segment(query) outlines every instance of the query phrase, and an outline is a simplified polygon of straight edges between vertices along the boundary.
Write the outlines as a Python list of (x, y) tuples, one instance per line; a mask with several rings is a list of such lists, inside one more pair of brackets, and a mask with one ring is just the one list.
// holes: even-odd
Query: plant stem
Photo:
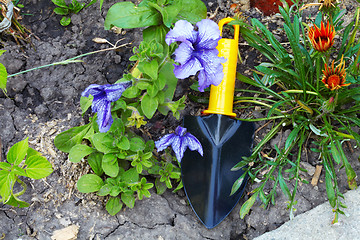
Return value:
[(79, 55), (69, 59), (67, 59), (63, 61), (56, 62), (49, 64), (33, 68), (26, 70), (13, 74), (7, 76), (8, 78), (12, 77), (29, 72), (35, 70), (41, 69), (43, 68), (52, 66), (57, 65), (65, 65), (70, 63), (81, 62), (83, 61), (79, 60), (76, 59), (83, 57), (97, 53), (113, 50), (115, 50), (121, 47), (128, 45), (128, 43), (118, 46), (114, 45), (116, 46), (110, 48), (98, 50)]
[(23, 190), (13, 195), (16, 197), (21, 195), (24, 194), (27, 188), (27, 185), (21, 180), (17, 177), (16, 176), (16, 180), (23, 188)]

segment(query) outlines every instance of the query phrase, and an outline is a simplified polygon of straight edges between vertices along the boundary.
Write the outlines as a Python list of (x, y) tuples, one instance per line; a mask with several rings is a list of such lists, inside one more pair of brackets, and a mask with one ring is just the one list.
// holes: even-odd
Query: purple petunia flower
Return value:
[(175, 65), (174, 73), (176, 77), (180, 79), (184, 79), (200, 71), (198, 76), (199, 84), (199, 91), (203, 92), (205, 88), (206, 88), (212, 84), (216, 86), (220, 84), (224, 76), (222, 63), (227, 61), (223, 58), (218, 56), (218, 50), (216, 49), (219, 39), (221, 39), (219, 27), (216, 23), (208, 19), (204, 19), (196, 24), (197, 30), (196, 32), (190, 23), (184, 20), (180, 20), (176, 22), (174, 28), (167, 33), (165, 40), (168, 45), (174, 42), (182, 42), (175, 51), (175, 61), (181, 65)]
[(181, 162), (181, 160), (187, 147), (189, 147), (191, 151), (197, 150), (202, 157), (203, 155), (203, 149), (201, 144), (197, 138), (191, 134), (185, 131), (188, 129), (178, 126), (175, 131), (175, 133), (165, 135), (159, 140), (155, 142), (155, 145), (157, 149), (157, 151), (161, 151), (171, 145), (174, 152), (178, 161)]
[(90, 94), (94, 97), (91, 108), (92, 108), (92, 111), (97, 113), (97, 121), (99, 128), (99, 132), (107, 132), (110, 128), (113, 122), (111, 114), (111, 102), (117, 101), (121, 96), (124, 91), (131, 85), (131, 81), (126, 81), (128, 82), (124, 82), (117, 84), (112, 85), (108, 84), (104, 85), (92, 84), (83, 91), (81, 95), (84, 97), (88, 97)]

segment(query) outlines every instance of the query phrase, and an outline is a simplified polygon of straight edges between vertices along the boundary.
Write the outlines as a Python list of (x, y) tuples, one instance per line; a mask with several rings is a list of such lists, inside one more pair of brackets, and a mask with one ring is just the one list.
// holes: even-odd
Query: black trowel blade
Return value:
[(181, 167), (182, 179), (185, 191), (193, 210), (202, 222), (208, 228), (213, 228), (223, 220), (232, 210), (239, 200), (243, 193), (248, 177), (246, 176), (241, 186), (237, 192), (230, 196), (231, 190), (234, 183), (243, 173), (243, 170), (235, 171), (230, 171), (234, 166), (241, 161), (243, 156), (250, 156), (255, 128), (253, 123), (236, 120), (224, 115), (213, 114), (213, 115), (195, 117), (187, 116), (184, 119), (184, 127), (200, 141), (204, 151), (202, 157), (198, 152), (187, 150), (181, 162)]

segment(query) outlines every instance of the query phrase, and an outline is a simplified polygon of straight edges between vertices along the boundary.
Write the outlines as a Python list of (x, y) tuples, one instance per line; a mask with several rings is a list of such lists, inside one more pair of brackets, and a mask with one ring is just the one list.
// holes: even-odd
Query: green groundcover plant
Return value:
[[(239, 163), (233, 170), (243, 167), (247, 167), (247, 173), (255, 180), (260, 181), (260, 186), (254, 189), (251, 196), (243, 205), (239, 213), (242, 218), (247, 214), (258, 197), (265, 207), (270, 203), (274, 204), (276, 195), (276, 189), (278, 185), (289, 200), (290, 218), (292, 218), (296, 200), (295, 196), (299, 182), (307, 182), (300, 177), (300, 171), (307, 171), (299, 166), (302, 159), (301, 153), (308, 145), (309, 141), (315, 143), (317, 147), (310, 150), (320, 153), (321, 162), (325, 170), (325, 179), (326, 189), (329, 201), (335, 212), (335, 217), (333, 222), (337, 222), (339, 213), (343, 213), (342, 209), (347, 207), (342, 203), (343, 195), (339, 189), (336, 164), (345, 169), (348, 185), (350, 189), (356, 188), (356, 174), (346, 156), (343, 149), (343, 143), (351, 139), (360, 145), (360, 136), (354, 127), (360, 127), (359, 115), (360, 111), (360, 86), (359, 67), (360, 41), (355, 38), (359, 28), (359, 6), (357, 9), (353, 21), (345, 26), (343, 18), (346, 14), (346, 10), (340, 10), (336, 1), (324, 1), (320, 6), (320, 10), (317, 15), (314, 22), (308, 22), (303, 19), (298, 0), (291, 8), (283, 1), (284, 7), (280, 7), (280, 13), (284, 20), (283, 30), (289, 40), (289, 48), (282, 45), (268, 29), (256, 19), (252, 19), (250, 25), (241, 18), (231, 23), (241, 25), (240, 32), (249, 45), (260, 51), (268, 60), (255, 67), (253, 74), (254, 80), (240, 74), (236, 75), (238, 79), (261, 90), (250, 91), (258, 96), (238, 100), (238, 103), (248, 103), (260, 105), (267, 109), (267, 115), (265, 119), (252, 119), (252, 121), (268, 120), (272, 122), (272, 128), (253, 150), (253, 154)], [(260, 154), (265, 145), (280, 131), (290, 128), (291, 132), (286, 141), (283, 149), (276, 148), (265, 155)], [(265, 192), (264, 187), (269, 181), (273, 182), (271, 191)], [(240, 186), (242, 175), (233, 187), (234, 192)], [(287, 186), (293, 180), (293, 189)], [(314, 4), (309, 4), (303, 8), (309, 7)], [(335, 35), (340, 36), (335, 41)], [(245, 92), (249, 90), (239, 90)]]
[[(175, 118), (179, 119), (180, 115), (179, 111), (184, 109), (185, 96), (175, 101), (174, 94), (178, 79), (174, 76), (174, 61), (171, 57), (175, 49), (175, 43), (169, 46), (165, 41), (165, 35), (177, 20), (183, 19), (195, 23), (206, 17), (207, 8), (202, 1), (198, 0), (165, 1), (165, 0), (152, 1), (144, 0), (137, 6), (131, 2), (120, 2), (113, 5), (108, 11), (105, 22), (105, 28), (110, 29), (114, 27), (129, 29), (134, 28), (146, 27), (143, 31), (143, 40), (138, 47), (133, 48), (134, 55), (129, 59), (135, 62), (133, 69), (127, 73), (113, 85), (91, 85), (84, 91), (80, 101), (83, 114), (91, 107), (92, 111), (97, 113), (86, 125), (72, 128), (58, 135), (55, 139), (55, 146), (62, 151), (69, 153), (69, 160), (75, 163), (85, 158), (93, 172), (82, 176), (77, 183), (78, 190), (85, 193), (94, 192), (101, 196), (109, 196), (106, 206), (107, 211), (113, 216), (122, 209), (124, 204), (130, 208), (134, 207), (136, 197), (140, 200), (144, 197), (150, 197), (149, 189), (155, 185), (158, 194), (162, 194), (167, 188), (177, 190), (182, 187), (180, 179), (180, 169), (177, 162), (166, 148), (165, 154), (159, 155), (154, 149), (154, 140), (139, 136), (139, 132), (146, 123), (145, 118), (151, 119), (157, 111), (164, 116), (171, 112)], [(150, 180), (155, 179), (154, 184)]]
[[(19, 196), (25, 193), (27, 186), (20, 178), (23, 177), (27, 177), (33, 179), (39, 179), (44, 178), (50, 175), (53, 171), (51, 163), (43, 156), (40, 153), (28, 146), (28, 138), (27, 138), (13, 145), (9, 150), (7, 154), (7, 161), (0, 162), (0, 200), (2, 203), (21, 208), (28, 207), (30, 204), (26, 202), (19, 199)], [(20, 184), (23, 189), (21, 191), (14, 193), (14, 187), (16, 183)]]

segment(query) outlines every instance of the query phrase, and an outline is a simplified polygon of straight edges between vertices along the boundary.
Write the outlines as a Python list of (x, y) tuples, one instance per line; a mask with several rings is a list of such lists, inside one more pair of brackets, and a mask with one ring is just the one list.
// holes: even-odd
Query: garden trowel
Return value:
[[(234, 39), (223, 38), (219, 40), (217, 48), (219, 51), (219, 56), (223, 57), (227, 60), (223, 65), (224, 77), (220, 85), (216, 86), (212, 85), (210, 93), (209, 105), (208, 109), (203, 112), (203, 116), (186, 116), (184, 119), (184, 125), (190, 133), (194, 135), (201, 143), (203, 148), (203, 157), (198, 152), (187, 150), (181, 162), (181, 167), (182, 179), (185, 191), (191, 206), (196, 214), (204, 225), (208, 228), (213, 228), (223, 220), (232, 210), (239, 200), (242, 195), (247, 182), (248, 176), (244, 178), (240, 187), (233, 195), (230, 195), (233, 184), (244, 173), (242, 170), (236, 171), (230, 171), (234, 166), (241, 161), (243, 156), (250, 156), (255, 128), (253, 123), (240, 121), (233, 118), (237, 115), (232, 111), (237, 61), (239, 28), (239, 25), (234, 25)], [(225, 18), (218, 22), (221, 34), (223, 26), (234, 19), (229, 18)]]

